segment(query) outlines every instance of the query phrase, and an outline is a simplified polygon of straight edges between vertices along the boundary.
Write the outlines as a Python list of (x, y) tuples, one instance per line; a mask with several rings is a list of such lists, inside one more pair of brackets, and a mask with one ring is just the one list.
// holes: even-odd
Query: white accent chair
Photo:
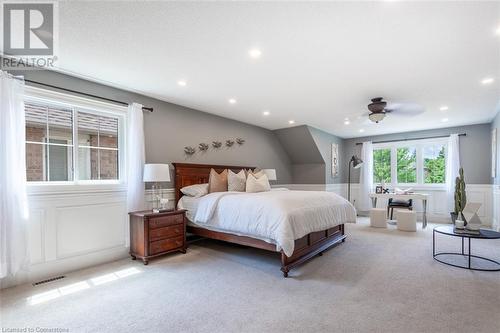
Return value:
[(416, 231), (416, 212), (411, 210), (396, 210), (397, 230), (414, 232)]
[(370, 211), (370, 225), (371, 227), (382, 228), (387, 228), (387, 219), (386, 210), (383, 208), (372, 208)]

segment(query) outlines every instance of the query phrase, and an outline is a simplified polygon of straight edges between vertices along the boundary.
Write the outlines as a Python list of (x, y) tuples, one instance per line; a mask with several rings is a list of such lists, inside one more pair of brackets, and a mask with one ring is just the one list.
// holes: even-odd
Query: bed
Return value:
[[(241, 193), (227, 192), (211, 193), (202, 199), (196, 216), (205, 216), (207, 222), (217, 217), (218, 228), (217, 223), (201, 223), (188, 213), (188, 221), (187, 232), (202, 237), (223, 241), (280, 253), (281, 259), (281, 270), (284, 277), (288, 277), (289, 270), (316, 256), (321, 256), (325, 250), (345, 241), (345, 223), (351, 222), (355, 224), (356, 214), (354, 207), (344, 199), (331, 193), (321, 192), (290, 191), (274, 189), (270, 192), (260, 193)], [(230, 228), (230, 218), (221, 215), (214, 217), (214, 211), (237, 210), (247, 213), (239, 215), (239, 219), (244, 218), (245, 223), (252, 225), (252, 218), (255, 217), (256, 225), (261, 225), (267, 215), (281, 212), (288, 217), (288, 207), (283, 207), (281, 199), (296, 204), (309, 201), (310, 214), (323, 214), (323, 219), (308, 219), (307, 211), (296, 210), (295, 224), (290, 226), (282, 222), (288, 229), (293, 228), (293, 235), (300, 234), (299, 238), (288, 238), (273, 237), (261, 232), (248, 231), (248, 226), (240, 224), (236, 227), (245, 227), (244, 231)], [(175, 171), (175, 200), (177, 206), (183, 195), (180, 189), (186, 186), (197, 184), (207, 183), (211, 169), (221, 172), (225, 169), (229, 169), (236, 173), (243, 169), (256, 169), (253, 167), (197, 164), (183, 163), (173, 163)], [(334, 200), (335, 204), (326, 208), (327, 204), (313, 204), (317, 198), (321, 200)], [(319, 210), (327, 210), (334, 214), (336, 222), (326, 221), (325, 216), (333, 216)], [(304, 230), (314, 228), (314, 231), (304, 234)], [(267, 227), (273, 231), (276, 227), (272, 225)], [(181, 204), (187, 205), (184, 199)], [(285, 236), (291, 234), (284, 232)]]

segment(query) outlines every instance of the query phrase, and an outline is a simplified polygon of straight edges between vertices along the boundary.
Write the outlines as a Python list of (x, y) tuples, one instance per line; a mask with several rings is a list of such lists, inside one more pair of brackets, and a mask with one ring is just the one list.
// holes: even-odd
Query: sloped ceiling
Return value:
[(285, 150), (288, 154), (293, 164), (324, 164), (325, 162), (308, 127), (304, 125), (291, 128), (276, 130), (274, 132)]

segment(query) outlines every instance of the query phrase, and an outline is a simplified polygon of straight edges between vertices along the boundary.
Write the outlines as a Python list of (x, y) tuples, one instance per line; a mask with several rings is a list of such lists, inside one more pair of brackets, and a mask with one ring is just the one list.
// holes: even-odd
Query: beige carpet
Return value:
[[(289, 279), (283, 279), (279, 269), (279, 256), (267, 252), (210, 241), (203, 241), (191, 246), (186, 255), (174, 254), (151, 262), (148, 267), (128, 259), (69, 274), (66, 279), (36, 287), (28, 285), (4, 290), (1, 294), (1, 328), (66, 328), (74, 332), (347, 332), (500, 332), (500, 272), (475, 272), (443, 265), (432, 259), (432, 225), (425, 231), (410, 233), (369, 228), (366, 219), (361, 218), (359, 224), (347, 226), (348, 239), (345, 243), (291, 272)], [(500, 259), (500, 240), (494, 241), (475, 241), (474, 248), (479, 253)], [(460, 243), (458, 239), (452, 242), (440, 239), (442, 247), (459, 249)]]

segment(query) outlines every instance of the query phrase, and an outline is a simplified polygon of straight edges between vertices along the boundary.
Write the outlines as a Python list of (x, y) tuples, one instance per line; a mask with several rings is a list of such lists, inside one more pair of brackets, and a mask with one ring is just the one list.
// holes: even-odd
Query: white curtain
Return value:
[(357, 206), (360, 211), (369, 211), (371, 207), (371, 200), (368, 195), (373, 191), (373, 146), (371, 141), (363, 142), (360, 159), (363, 161), (360, 172), (360, 187), (359, 191), (358, 204)]
[(128, 126), (127, 137), (127, 144), (128, 148), (127, 157), (127, 209), (130, 213), (132, 211), (145, 210), (145, 193), (143, 179), (143, 171), (145, 160), (144, 135), (143, 120), (143, 113), (141, 104), (134, 103), (128, 106), (128, 117), (127, 122)]
[(25, 140), (24, 82), (4, 72), (0, 71), (0, 278), (14, 275), (29, 266), (29, 262), (27, 238), (28, 209), (26, 187)]
[(448, 140), (447, 154), (446, 165), (446, 184), (447, 196), (448, 208), (450, 212), (454, 210), (454, 200), (455, 180), (459, 173), (460, 166), (459, 145), (459, 134), (451, 134)]

